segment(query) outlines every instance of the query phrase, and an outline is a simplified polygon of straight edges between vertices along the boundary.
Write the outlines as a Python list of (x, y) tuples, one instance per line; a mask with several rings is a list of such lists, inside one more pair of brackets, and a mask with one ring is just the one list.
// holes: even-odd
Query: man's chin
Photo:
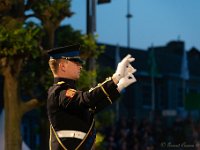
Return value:
[(74, 80), (78, 80), (80, 77), (80, 75), (76, 77), (75, 76)]

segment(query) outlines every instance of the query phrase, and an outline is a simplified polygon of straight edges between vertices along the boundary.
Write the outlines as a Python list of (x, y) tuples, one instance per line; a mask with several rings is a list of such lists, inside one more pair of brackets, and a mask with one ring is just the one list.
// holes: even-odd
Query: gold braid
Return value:
[[(57, 134), (52, 125), (51, 123), (50, 126), (50, 131), (52, 129), (57, 140), (64, 150), (68, 150), (67, 149), (60, 140)], [(51, 136), (51, 131), (50, 134)], [(51, 137), (50, 138), (51, 140)]]

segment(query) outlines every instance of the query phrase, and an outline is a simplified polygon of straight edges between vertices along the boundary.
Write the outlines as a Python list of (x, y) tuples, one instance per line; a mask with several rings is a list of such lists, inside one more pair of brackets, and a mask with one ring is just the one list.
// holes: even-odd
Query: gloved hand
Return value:
[(119, 83), (117, 84), (118, 88), (117, 88), (120, 93), (124, 88), (125, 88), (135, 82), (136, 82), (136, 79), (132, 73), (128, 73), (126, 76), (119, 80)]
[(125, 71), (124, 76), (127, 76), (129, 74), (127, 73), (132, 73), (132, 74), (136, 72), (136, 69), (134, 67), (133, 68), (131, 64), (129, 64), (128, 67), (125, 68)]
[(121, 62), (119, 62), (115, 73), (113, 75), (114, 78), (119, 81), (119, 80), (125, 76), (126, 74), (127, 76), (128, 71), (127, 69), (133, 70), (134, 68), (129, 64), (135, 60), (135, 58), (133, 58), (129, 53), (127, 56), (123, 58)]

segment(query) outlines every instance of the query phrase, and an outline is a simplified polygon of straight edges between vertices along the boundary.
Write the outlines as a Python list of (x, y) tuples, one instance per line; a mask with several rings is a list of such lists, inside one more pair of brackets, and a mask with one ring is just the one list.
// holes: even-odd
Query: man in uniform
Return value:
[(48, 93), (47, 108), (48, 116), (50, 123), (50, 137), (49, 144), (50, 150), (91, 150), (96, 138), (96, 131), (94, 125), (94, 114), (100, 111), (107, 106), (113, 103), (120, 95), (121, 90), (126, 87), (135, 82), (136, 80), (133, 75), (136, 70), (129, 64), (135, 59), (130, 55), (128, 55), (119, 63), (115, 73), (104, 81), (88, 91), (80, 91), (76, 90), (75, 81), (80, 78), (80, 74), (82, 67), (82, 61), (79, 54), (80, 46), (78, 43), (73, 45), (57, 48), (47, 51), (50, 57), (49, 61), (49, 65), (54, 77), (54, 84), (49, 89)]

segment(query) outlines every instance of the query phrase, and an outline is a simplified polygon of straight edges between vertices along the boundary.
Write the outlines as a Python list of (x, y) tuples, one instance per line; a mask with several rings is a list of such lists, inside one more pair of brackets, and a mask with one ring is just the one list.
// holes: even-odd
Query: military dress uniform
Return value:
[[(104, 82), (99, 84), (95, 87), (86, 92), (77, 90), (75, 85), (75, 81), (70, 79), (64, 78), (54, 78), (54, 84), (49, 89), (48, 93), (47, 108), (48, 116), (50, 123), (50, 137), (49, 144), (50, 150), (61, 150), (65, 149), (70, 150), (91, 150), (94, 143), (95, 143), (96, 133), (95, 126), (94, 115), (103, 109), (107, 106), (113, 103), (120, 95), (117, 89), (117, 85), (113, 81), (111, 78), (107, 78)], [(69, 58), (76, 58), (77, 53), (72, 53), (71, 49), (70, 53), (60, 54), (60, 51), (52, 54), (50, 51), (49, 55), (54, 58), (59, 58), (64, 55)]]

